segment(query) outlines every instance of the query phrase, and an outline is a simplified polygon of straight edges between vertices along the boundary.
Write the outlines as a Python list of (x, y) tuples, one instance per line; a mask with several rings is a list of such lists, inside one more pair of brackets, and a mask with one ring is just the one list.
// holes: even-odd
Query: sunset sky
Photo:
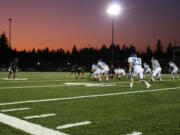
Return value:
[(173, 44), (176, 39), (177, 45), (180, 45), (180, 0), (0, 0), (0, 33), (4, 32), (8, 35), (8, 18), (12, 18), (12, 48), (16, 48), (20, 50), (26, 49), (29, 50), (48, 47), (52, 49), (62, 48), (71, 50), (74, 44), (77, 48), (90, 47), (95, 47), (99, 48), (105, 43), (108, 47), (111, 43), (111, 17), (105, 11), (110, 3), (115, 1), (123, 6), (123, 12), (115, 18), (115, 44), (125, 44), (127, 45), (134, 44), (138, 50), (144, 50), (149, 44), (154, 50), (157, 39), (160, 39), (166, 48), (170, 40)]

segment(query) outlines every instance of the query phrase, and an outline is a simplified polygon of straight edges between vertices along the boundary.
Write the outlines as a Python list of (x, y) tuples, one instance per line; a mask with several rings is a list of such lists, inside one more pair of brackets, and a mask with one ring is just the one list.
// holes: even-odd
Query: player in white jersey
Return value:
[(99, 66), (100, 71), (99, 78), (98, 76), (100, 83), (102, 80), (102, 76), (104, 73), (104, 76), (106, 79), (107, 82), (109, 79), (108, 75), (109, 71), (109, 69), (108, 65), (101, 60), (99, 60), (97, 65)]
[(92, 74), (94, 78), (97, 79), (99, 77), (96, 77), (100, 74), (100, 70), (98, 66), (99, 65), (93, 64), (92, 65), (91, 72), (89, 76), (89, 80)]
[(174, 63), (171, 61), (169, 61), (169, 65), (172, 70), (171, 71), (171, 79), (174, 79), (174, 75), (176, 75), (176, 79), (178, 79), (178, 68), (175, 63)]
[(147, 74), (151, 74), (151, 70), (150, 66), (146, 63), (143, 64), (145, 70), (144, 73)]
[(150, 89), (150, 84), (146, 81), (143, 79), (143, 70), (141, 60), (141, 58), (138, 58), (136, 54), (132, 54), (131, 57), (128, 58), (129, 67), (129, 71), (131, 75), (130, 78), (130, 88), (134, 87), (133, 86), (134, 79), (138, 74), (140, 78), (140, 81), (145, 83), (148, 89), (149, 87)]
[(114, 76), (117, 76), (119, 80), (121, 77), (122, 74), (122, 77), (126, 77), (126, 75), (125, 70), (119, 67), (120, 68), (115, 68), (114, 71)]
[(151, 80), (152, 82), (156, 81), (154, 80), (156, 75), (157, 77), (158, 75), (158, 80), (161, 81), (161, 68), (159, 63), (153, 56), (151, 60), (152, 66), (152, 71), (153, 69), (152, 74)]

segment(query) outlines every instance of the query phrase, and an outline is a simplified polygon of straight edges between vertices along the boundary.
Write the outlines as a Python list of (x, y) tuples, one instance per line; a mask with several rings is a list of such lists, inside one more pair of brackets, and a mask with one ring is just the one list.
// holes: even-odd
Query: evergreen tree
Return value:
[(1, 66), (7, 66), (9, 63), (11, 58), (10, 53), (11, 55), (11, 50), (9, 46), (8, 45), (8, 40), (5, 33), (2, 33), (0, 36), (0, 62)]
[(173, 54), (173, 49), (171, 48), (173, 48), (171, 43), (170, 41), (166, 51), (166, 57), (169, 59), (171, 59)]
[(158, 58), (163, 58), (164, 57), (163, 54), (163, 48), (162, 44), (160, 40), (158, 40), (157, 43), (155, 53), (155, 57)]
[(134, 45), (133, 47), (132, 43), (129, 48), (129, 51), (132, 55), (132, 53), (136, 53), (136, 49)]
[(78, 58), (79, 54), (79, 53), (77, 49), (76, 45), (74, 45), (72, 51), (71, 56), (71, 60), (73, 63), (71, 64), (79, 64), (79, 56)]
[(153, 52), (149, 45), (148, 45), (146, 49), (146, 54), (145, 52), (146, 56), (146, 61), (150, 60), (153, 56)]
[(116, 45), (114, 48), (114, 55), (115, 59), (113, 60), (118, 61), (121, 59), (121, 54), (122, 56), (121, 52), (122, 53), (119, 45)]
[[(110, 60), (111, 57), (108, 55), (111, 54), (111, 52), (112, 50), (111, 49), (108, 50), (108, 49), (105, 44), (104, 45), (102, 45), (102, 47), (99, 50), (98, 52), (99, 52), (99, 59), (102, 59), (103, 61), (106, 61), (106, 62)], [(109, 58), (110, 57), (110, 58)]]

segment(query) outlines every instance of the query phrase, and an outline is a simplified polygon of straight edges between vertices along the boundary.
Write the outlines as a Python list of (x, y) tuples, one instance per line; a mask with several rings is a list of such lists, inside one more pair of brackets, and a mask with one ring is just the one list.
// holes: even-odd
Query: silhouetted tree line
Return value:
[(125, 67), (127, 64), (127, 59), (130, 55), (130, 54), (134, 52), (138, 54), (144, 61), (150, 62), (151, 57), (153, 56), (157, 58), (158, 59), (164, 59), (168, 61), (173, 58), (172, 57), (172, 44), (170, 43), (166, 50), (167, 51), (163, 51), (163, 46), (160, 40), (158, 40), (156, 45), (156, 49), (154, 52), (149, 45), (147, 47), (145, 52), (140, 52), (136, 50), (135, 46), (131, 45), (129, 47), (125, 45), (125, 44), (121, 46), (117, 44), (118, 45), (111, 44), (109, 48), (105, 45), (101, 45), (103, 46), (99, 49), (93, 48), (94, 47), (87, 48), (83, 48), (78, 50), (74, 44), (74, 46), (72, 50), (72, 52), (63, 50), (62, 48), (55, 50), (49, 50), (49, 48), (46, 48), (42, 50), (38, 49), (38, 50), (33, 49), (32, 51), (25, 51), (27, 50), (19, 51), (15, 50), (17, 49), (12, 49), (8, 44), (8, 40), (5, 33), (0, 34), (0, 67), (8, 67), (11, 60), (15, 58), (19, 58), (19, 65), (22, 69), (29, 68), (35, 68), (41, 70), (53, 69), (65, 67), (70, 67), (74, 65), (90, 67), (93, 63), (97, 63), (98, 59), (102, 59), (103, 60), (110, 65), (111, 64), (112, 56), (112, 46), (114, 50), (114, 65), (121, 65), (121, 67)]

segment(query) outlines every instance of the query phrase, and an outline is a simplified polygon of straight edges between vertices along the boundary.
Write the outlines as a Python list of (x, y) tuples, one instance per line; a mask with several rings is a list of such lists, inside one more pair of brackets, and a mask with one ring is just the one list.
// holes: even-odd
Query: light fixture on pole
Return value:
[(114, 17), (118, 16), (121, 12), (122, 11), (122, 7), (118, 4), (117, 3), (113, 3), (110, 5), (109, 6), (107, 9), (107, 13), (112, 17), (112, 67), (113, 65), (114, 61), (113, 63), (114, 59), (114, 46), (113, 48), (114, 44)]

